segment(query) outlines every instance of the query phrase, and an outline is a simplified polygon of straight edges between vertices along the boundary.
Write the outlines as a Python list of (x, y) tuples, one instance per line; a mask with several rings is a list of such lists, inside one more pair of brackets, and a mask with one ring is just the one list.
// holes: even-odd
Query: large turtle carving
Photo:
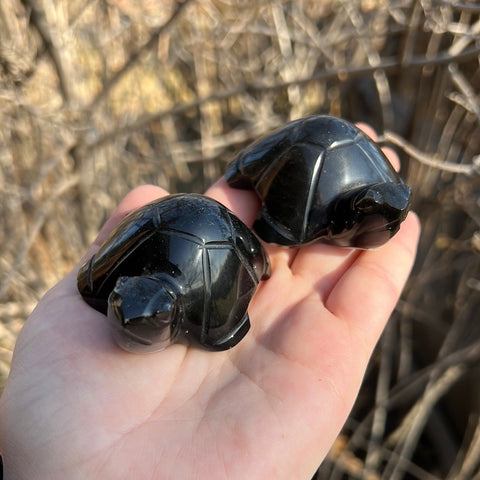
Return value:
[(186, 343), (210, 350), (223, 350), (233, 347), (242, 339), (249, 329), (248, 305), (260, 281), (269, 277), (269, 265), (266, 253), (255, 235), (227, 208), (210, 198), (194, 194), (181, 194), (168, 196), (147, 205), (126, 217), (113, 231), (96, 254), (82, 266), (78, 274), (78, 289), (86, 302), (107, 316), (113, 328), (114, 337), (121, 347), (132, 352), (148, 352), (160, 350), (174, 342)]
[(254, 224), (254, 231), (267, 242), (290, 246), (304, 245), (319, 240), (341, 246), (365, 248), (374, 248), (384, 243), (396, 233), (407, 214), (410, 204), (411, 191), (396, 172), (378, 146), (354, 125), (344, 120), (329, 116), (318, 115), (295, 121), (250, 145), (240, 152), (227, 170), (226, 178), (231, 187), (255, 190), (262, 202), (262, 207)]

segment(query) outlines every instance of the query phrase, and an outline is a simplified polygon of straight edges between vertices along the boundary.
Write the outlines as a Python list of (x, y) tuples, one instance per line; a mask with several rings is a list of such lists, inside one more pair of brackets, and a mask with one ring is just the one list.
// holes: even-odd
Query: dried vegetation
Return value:
[(0, 5), (0, 245), (0, 382), (6, 379), (15, 338), (26, 317), (45, 290), (71, 269), (117, 202), (132, 187), (149, 181), (173, 191), (201, 191), (220, 175), (234, 152), (257, 136), (289, 120), (320, 111), (371, 123), (382, 135), (381, 140), (395, 146), (402, 157), (404, 173), (414, 190), (414, 207), (422, 218), (423, 232), (416, 268), (373, 358), (356, 406), (316, 479), (480, 479), (480, 259), (480, 7), (475, 0), (261, 0), (254, 2), (223, 0), (165, 0), (1, 0)]

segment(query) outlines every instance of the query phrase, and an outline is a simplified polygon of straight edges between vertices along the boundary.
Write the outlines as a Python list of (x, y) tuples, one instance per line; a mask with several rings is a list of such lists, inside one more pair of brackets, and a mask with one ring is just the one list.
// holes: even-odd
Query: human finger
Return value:
[(126, 216), (133, 211), (152, 201), (153, 201), (169, 194), (165, 189), (152, 185), (142, 185), (128, 192), (103, 226), (94, 242), (97, 246), (101, 245), (112, 229)]
[(290, 267), (293, 275), (305, 281), (312, 286), (323, 301), (327, 298), (331, 290), (338, 280), (355, 260), (359, 253), (358, 249), (347, 248), (330, 245), (322, 242), (316, 242), (299, 249)]
[(252, 226), (258, 211), (261, 205), (260, 200), (256, 194), (253, 191), (231, 188), (228, 184), (224, 177), (222, 177), (211, 186), (204, 194), (218, 201), (235, 213), (244, 223), (251, 227)]
[(352, 330), (357, 332), (363, 343), (367, 346), (367, 350), (374, 346), (401, 293), (414, 262), (420, 231), (420, 224), (417, 216), (412, 211), (402, 224), (398, 233), (388, 242), (376, 250), (368, 250), (360, 252), (356, 259), (337, 281), (325, 301), (326, 308), (336, 316), (348, 322)]

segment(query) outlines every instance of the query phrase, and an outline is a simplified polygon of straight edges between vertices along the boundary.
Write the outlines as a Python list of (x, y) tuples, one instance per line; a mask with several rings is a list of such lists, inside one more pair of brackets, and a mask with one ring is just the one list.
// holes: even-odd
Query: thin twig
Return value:
[(378, 470), (381, 458), (379, 454), (386, 427), (387, 419), (387, 409), (385, 405), (381, 405), (388, 397), (389, 388), (392, 378), (392, 354), (395, 331), (394, 330), (394, 323), (389, 322), (383, 335), (381, 341), (381, 349), (379, 370), (375, 394), (375, 406), (372, 422), (370, 437), (368, 443), (365, 464), (365, 471), (364, 478), (368, 479), (370, 473)]
[(451, 75), (453, 81), (465, 98), (467, 102), (469, 107), (468, 109), (476, 115), (478, 122), (480, 122), (480, 104), (476, 98), (476, 94), (472, 86), (466, 78), (460, 71), (457, 63), (452, 63), (448, 66), (448, 70)]
[(169, 31), (175, 21), (185, 8), (193, 0), (185, 0), (179, 4), (169, 19), (159, 27), (153, 31), (148, 41), (131, 54), (126, 63), (112, 77), (108, 79), (99, 93), (91, 103), (88, 109), (92, 110), (107, 96), (110, 91), (118, 82), (135, 64), (145, 52), (147, 52), (158, 43), (159, 37)]
[[(92, 142), (82, 145), (76, 145), (74, 149), (84, 149), (90, 151), (113, 140), (126, 134), (131, 133), (142, 128), (150, 122), (159, 120), (168, 116), (178, 115), (199, 107), (205, 103), (225, 100), (241, 94), (252, 92), (263, 92), (276, 91), (285, 89), (292, 85), (306, 85), (318, 81), (325, 81), (340, 78), (344, 80), (362, 77), (373, 74), (376, 70), (381, 69), (392, 73), (398, 69), (417, 68), (422, 68), (427, 65), (437, 65), (451, 62), (454, 58), (445, 52), (433, 58), (427, 58), (423, 56), (416, 56), (411, 58), (408, 63), (402, 63), (396, 58), (386, 59), (375, 67), (369, 66), (353, 67), (338, 71), (324, 71), (303, 79), (298, 79), (286, 82), (277, 82), (271, 86), (260, 83), (243, 84), (233, 88), (220, 91), (206, 97), (197, 99), (187, 103), (177, 105), (172, 108), (144, 115), (133, 122), (124, 126), (118, 126), (100, 136)], [(466, 50), (454, 59), (458, 62), (470, 59), (480, 54), (480, 46)]]
[(477, 418), (477, 424), (474, 431), (467, 450), (458, 465), (455, 465), (449, 475), (447, 480), (465, 480), (472, 479), (474, 473), (480, 463), (480, 420)]
[(478, 38), (480, 31), (480, 19), (474, 23), (474, 24), (470, 26), (468, 34), (460, 36), (456, 41), (454, 41), (448, 50), (448, 53), (453, 56), (452, 60), (455, 61), (455, 57), (463, 52), (468, 45), (472, 43), (475, 43)]
[(34, 0), (21, 0), (27, 11), (30, 11), (30, 23), (37, 31), (41, 39), (46, 52), (47, 52), (50, 57), (58, 78), (60, 93), (65, 103), (67, 103), (71, 100), (71, 96), (65, 71), (61, 57), (52, 40), (49, 29), (48, 30), (43, 12), (39, 9)]
[(462, 377), (466, 370), (465, 365), (456, 365), (449, 368), (435, 381), (430, 384), (424, 394), (404, 418), (401, 425), (397, 430), (402, 432), (400, 442), (395, 449), (400, 456), (397, 458), (392, 458), (387, 465), (383, 478), (390, 480), (400, 480), (403, 476), (407, 464), (404, 462), (411, 459), (415, 448), (422, 432), (434, 406), (438, 403), (439, 399), (444, 396), (457, 381)]
[(12, 263), (10, 270), (0, 283), (0, 299), (4, 298), (14, 277), (18, 272), (21, 266), (27, 260), (27, 254), (44, 224), (48, 216), (54, 208), (58, 199), (79, 183), (79, 175), (72, 175), (67, 178), (60, 181), (51, 191), (56, 193), (50, 197), (48, 201), (43, 204), (42, 209), (38, 211), (31, 228), (27, 236), (19, 246), (17, 252), (15, 259)]
[[(478, 365), (480, 361), (480, 340), (477, 341), (442, 358), (438, 358), (435, 363), (417, 371), (392, 388), (390, 392), (389, 397), (379, 401), (375, 408), (385, 408), (390, 411), (399, 406), (404, 405), (416, 398), (421, 394), (422, 389), (426, 390), (426, 387), (435, 372), (436, 379), (441, 377), (451, 368), (462, 364), (464, 368), (469, 368), (474, 365)], [(375, 411), (373, 408), (357, 425), (354, 432), (344, 449), (345, 453), (351, 445), (358, 444), (360, 438), (365, 438), (367, 428), (372, 422)], [(331, 479), (334, 480), (339, 477), (334, 474), (339, 472), (334, 470), (331, 475)], [(391, 452), (392, 457), (398, 458), (399, 453)], [(403, 459), (404, 465), (409, 463), (409, 459)]]
[(351, 23), (358, 35), (359, 43), (366, 55), (368, 63), (371, 67), (377, 68), (373, 73), (373, 77), (376, 87), (381, 107), (383, 126), (385, 128), (391, 128), (393, 124), (392, 97), (386, 71), (377, 67), (381, 62), (380, 55), (378, 51), (372, 47), (372, 42), (365, 39), (365, 34), (368, 30), (368, 26), (365, 23), (363, 17), (355, 6), (355, 3), (348, 0), (343, 0), (342, 5), (348, 16)]
[(400, 148), (413, 159), (424, 165), (434, 168), (453, 173), (472, 175), (479, 172), (479, 167), (474, 163), (466, 165), (464, 164), (457, 164), (445, 161), (441, 161), (436, 154), (430, 155), (423, 153), (400, 136), (390, 131), (385, 131), (382, 136), (380, 136), (378, 142), (383, 143), (388, 142)]
[(479, 3), (469, 3), (459, 2), (452, 0), (436, 0), (440, 3), (446, 6), (465, 11), (465, 12), (469, 12), (476, 13), (480, 12), (480, 5), (477, 4)]

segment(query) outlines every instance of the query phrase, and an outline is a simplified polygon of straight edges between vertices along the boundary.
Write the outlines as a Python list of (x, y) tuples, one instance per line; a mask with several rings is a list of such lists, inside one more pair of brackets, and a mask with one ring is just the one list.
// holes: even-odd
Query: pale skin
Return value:
[[(124, 352), (113, 342), (105, 317), (83, 302), (76, 288), (76, 273), (80, 264), (44, 296), (26, 323), (16, 344), (10, 377), (0, 401), (0, 446), (6, 479), (246, 479), (310, 479), (332, 445), (353, 404), (374, 347), (398, 299), (413, 264), (420, 229), (416, 215), (410, 213), (396, 236), (376, 251), (354, 251), (318, 243), (295, 250), (266, 245), (272, 266), (271, 278), (261, 284), (249, 308), (252, 328), (239, 345), (225, 352), (207, 352), (175, 344), (156, 354), (138, 355)], [(84, 258), (94, 253), (109, 231), (129, 212), (167, 193), (158, 187), (146, 186), (135, 189), (123, 199)], [(234, 211), (243, 220), (251, 226), (258, 206), (254, 193), (230, 189), (222, 179), (206, 192)], [(395, 165), (399, 161), (390, 150), (388, 156)], [(374, 132), (363, 126), (372, 137)]]

